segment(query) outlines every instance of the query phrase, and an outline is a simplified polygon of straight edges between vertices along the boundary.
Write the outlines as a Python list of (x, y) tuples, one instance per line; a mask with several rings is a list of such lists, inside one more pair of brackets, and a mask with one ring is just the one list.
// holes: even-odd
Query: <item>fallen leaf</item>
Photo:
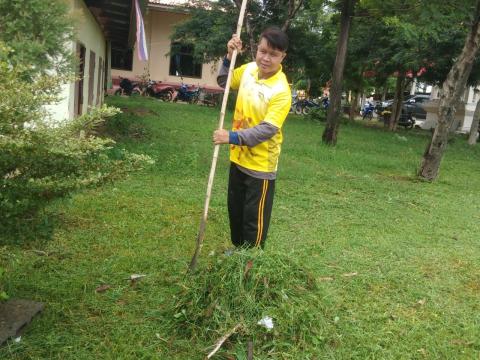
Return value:
[(425, 356), (427, 355), (427, 351), (423, 348), (421, 348), (416, 351), (418, 352)]
[(347, 277), (351, 277), (359, 275), (358, 274), (357, 272), (354, 272), (350, 273), (345, 273), (341, 276)]
[(253, 266), (253, 261), (251, 260), (249, 260), (246, 265), (244, 271), (243, 277), (246, 278), (246, 277)]
[(417, 304), (421, 306), (425, 305), (426, 301), (426, 299), (422, 299), (418, 301)]
[(100, 293), (102, 293), (111, 288), (111, 286), (107, 284), (104, 284), (100, 286), (95, 289), (95, 292)]
[(466, 346), (470, 346), (474, 344), (472, 341), (466, 341), (462, 339), (455, 339), (450, 342), (454, 345)]
[(332, 277), (319, 277), (318, 280), (321, 281), (332, 281), (335, 279)]

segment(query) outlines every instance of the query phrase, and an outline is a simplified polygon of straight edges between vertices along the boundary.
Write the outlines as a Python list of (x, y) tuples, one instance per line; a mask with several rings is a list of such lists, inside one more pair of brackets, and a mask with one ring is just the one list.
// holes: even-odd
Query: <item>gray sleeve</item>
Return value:
[(245, 146), (252, 147), (269, 139), (275, 135), (280, 129), (275, 126), (266, 122), (262, 122), (259, 124), (251, 128), (247, 129), (238, 130), (237, 133), (239, 137), (240, 143), (241, 146)]
[(222, 61), (222, 64), (219, 70), (219, 72), (217, 76), (217, 83), (220, 87), (225, 88), (227, 81), (229, 69), (229, 67), (225, 66)]

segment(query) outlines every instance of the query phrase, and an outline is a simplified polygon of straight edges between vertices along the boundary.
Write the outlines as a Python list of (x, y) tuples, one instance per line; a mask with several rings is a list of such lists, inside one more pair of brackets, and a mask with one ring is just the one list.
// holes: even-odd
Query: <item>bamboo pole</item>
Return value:
[[(208, 213), (209, 205), (213, 184), (220, 145), (215, 145), (213, 157), (209, 176), (203, 214), (198, 232), (195, 251), (190, 263), (188, 270), (192, 273), (196, 268), (198, 259), (203, 243)], [(234, 49), (231, 60), (226, 84), (224, 92), (221, 110), (219, 120), (218, 129), (223, 129), (224, 120), (230, 87), (232, 77), (238, 50)], [(247, 0), (242, 0), (238, 22), (237, 24), (236, 35), (240, 37), (244, 18)]]

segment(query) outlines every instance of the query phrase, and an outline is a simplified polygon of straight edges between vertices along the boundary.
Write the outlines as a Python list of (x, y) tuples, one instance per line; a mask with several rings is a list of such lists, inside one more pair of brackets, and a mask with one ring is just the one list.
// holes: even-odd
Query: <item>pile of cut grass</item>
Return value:
[[(183, 290), (177, 297), (168, 317), (172, 320), (172, 329), (177, 336), (214, 343), (215, 339), (219, 338), (240, 323), (241, 329), (230, 339), (229, 350), (233, 347), (244, 349), (248, 341), (253, 341), (257, 355), (291, 354), (303, 348), (307, 348), (323, 339), (322, 333), (325, 328), (324, 303), (315, 279), (308, 269), (298, 264), (296, 259), (289, 255), (275, 251), (269, 251), (241, 249), (228, 256), (223, 254), (211, 256), (206, 268), (186, 278), (182, 285)], [(257, 323), (265, 317), (272, 317), (274, 326), (271, 330)]]

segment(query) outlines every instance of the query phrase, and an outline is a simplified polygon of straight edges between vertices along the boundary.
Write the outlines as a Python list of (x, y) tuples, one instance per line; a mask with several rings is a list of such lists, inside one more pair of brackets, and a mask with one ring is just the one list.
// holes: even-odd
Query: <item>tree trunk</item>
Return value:
[(287, 18), (281, 28), (283, 30), (282, 31), (286, 32), (291, 24), (291, 23), (295, 16), (298, 11), (303, 4), (304, 0), (289, 0), (288, 3), (288, 11)]
[(442, 86), (442, 92), (440, 98), (438, 112), (438, 122), (430, 142), (426, 148), (418, 174), (422, 178), (429, 181), (433, 181), (437, 178), (442, 158), (446, 148), (449, 130), (453, 123), (457, 105), (464, 90), (473, 65), (474, 60), (480, 44), (480, 0), (477, 0), (476, 9), (471, 29), (467, 36), (463, 50), (452, 67), (445, 81)]
[[(405, 84), (405, 77), (403, 71), (399, 72), (396, 83), (396, 87), (395, 92), (394, 101), (392, 105), (392, 112), (389, 120), (388, 127), (390, 131), (395, 131), (399, 119), (401, 115), (403, 100), (403, 92)], [(387, 124), (384, 125), (387, 126)]]
[(249, 16), (246, 16), (246, 21), (245, 26), (246, 24), (246, 30), (249, 38), (250, 50), (251, 57), (253, 61), (255, 61), (256, 55), (256, 44), (254, 36), (254, 29), (252, 28)]
[(478, 101), (476, 105), (476, 107), (473, 118), (469, 136), (468, 143), (470, 145), (475, 145), (477, 141), (479, 125), (480, 115), (480, 101)]
[(357, 113), (357, 109), (359, 96), (359, 92), (355, 90), (353, 96), (353, 100), (352, 100), (350, 109), (349, 114), (349, 121), (352, 122), (353, 122)]
[(382, 102), (386, 100), (386, 98), (388, 90), (388, 86), (386, 84), (383, 89), (382, 97), (381, 101), (382, 99)]
[[(245, 26), (248, 37), (249, 43), (249, 48), (252, 61), (255, 61), (256, 55), (256, 42), (254, 34), (254, 29), (251, 24), (250, 15), (249, 13), (245, 14)], [(234, 2), (239, 11), (240, 11), (242, 3), (242, 1), (240, 0), (234, 0)]]
[(348, 41), (349, 33), (355, 2), (357, 0), (343, 0), (341, 15), (340, 33), (338, 39), (336, 57), (333, 72), (332, 85), (330, 91), (330, 105), (327, 112), (327, 123), (322, 138), (323, 142), (329, 145), (335, 145), (337, 141), (337, 135), (340, 122), (341, 113), (340, 110), (341, 104), (342, 84)]

